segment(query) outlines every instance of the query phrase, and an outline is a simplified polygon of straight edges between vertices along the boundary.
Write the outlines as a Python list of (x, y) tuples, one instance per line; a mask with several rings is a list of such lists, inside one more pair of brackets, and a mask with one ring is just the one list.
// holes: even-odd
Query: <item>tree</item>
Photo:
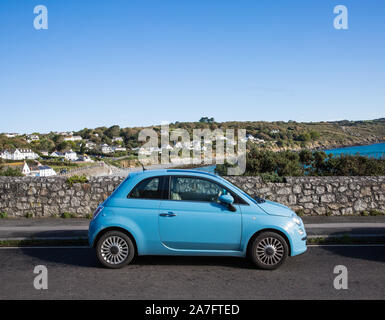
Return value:
[(316, 131), (310, 131), (310, 136), (313, 141), (315, 141), (319, 139), (320, 135), (320, 133)]
[(64, 141), (60, 142), (57, 146), (58, 151), (62, 151), (67, 149), (68, 145), (67, 141)]
[(109, 138), (113, 139), (111, 138), (118, 137), (120, 134), (120, 127), (119, 125), (116, 125), (112, 126), (105, 131), (105, 136), (106, 134)]
[(216, 120), (212, 117), (210, 118), (206, 117), (202, 117), (199, 121), (199, 122), (206, 123), (214, 123), (215, 121)]

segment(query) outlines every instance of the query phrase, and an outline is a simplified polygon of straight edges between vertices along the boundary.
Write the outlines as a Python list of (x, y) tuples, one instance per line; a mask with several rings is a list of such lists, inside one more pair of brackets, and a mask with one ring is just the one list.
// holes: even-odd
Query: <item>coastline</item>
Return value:
[(385, 140), (378, 140), (371, 142), (360, 143), (356, 143), (345, 145), (347, 144), (339, 145), (332, 145), (325, 147), (319, 147), (311, 149), (312, 150), (319, 151), (323, 151), (330, 150), (347, 148), (352, 147), (368, 146), (378, 144), (385, 143)]

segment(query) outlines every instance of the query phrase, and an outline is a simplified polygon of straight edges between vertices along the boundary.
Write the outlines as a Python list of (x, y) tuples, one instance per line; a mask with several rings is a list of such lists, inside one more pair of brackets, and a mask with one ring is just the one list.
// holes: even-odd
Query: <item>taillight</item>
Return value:
[(94, 211), (93, 215), (93, 219), (95, 219), (99, 213), (103, 210), (104, 207), (102, 206), (98, 206), (98, 208)]

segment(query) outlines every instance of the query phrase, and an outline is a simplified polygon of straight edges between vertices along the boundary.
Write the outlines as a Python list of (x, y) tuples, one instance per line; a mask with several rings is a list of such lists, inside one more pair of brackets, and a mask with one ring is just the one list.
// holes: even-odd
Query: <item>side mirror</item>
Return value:
[(228, 205), (229, 205), (233, 204), (234, 200), (234, 198), (229, 194), (221, 194), (223, 195), (219, 196), (218, 200), (222, 203)]
[(227, 206), (230, 211), (235, 212), (236, 210), (237, 209), (233, 206), (234, 198), (229, 194), (222, 194), (218, 199), (220, 202), (221, 203)]

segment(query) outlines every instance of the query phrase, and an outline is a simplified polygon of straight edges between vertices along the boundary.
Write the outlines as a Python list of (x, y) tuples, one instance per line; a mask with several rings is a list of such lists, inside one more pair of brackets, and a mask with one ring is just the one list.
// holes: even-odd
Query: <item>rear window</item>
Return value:
[(162, 199), (164, 194), (163, 189), (163, 179), (160, 177), (155, 177), (153, 178), (149, 178), (142, 181), (138, 183), (130, 193), (127, 198), (140, 199)]

